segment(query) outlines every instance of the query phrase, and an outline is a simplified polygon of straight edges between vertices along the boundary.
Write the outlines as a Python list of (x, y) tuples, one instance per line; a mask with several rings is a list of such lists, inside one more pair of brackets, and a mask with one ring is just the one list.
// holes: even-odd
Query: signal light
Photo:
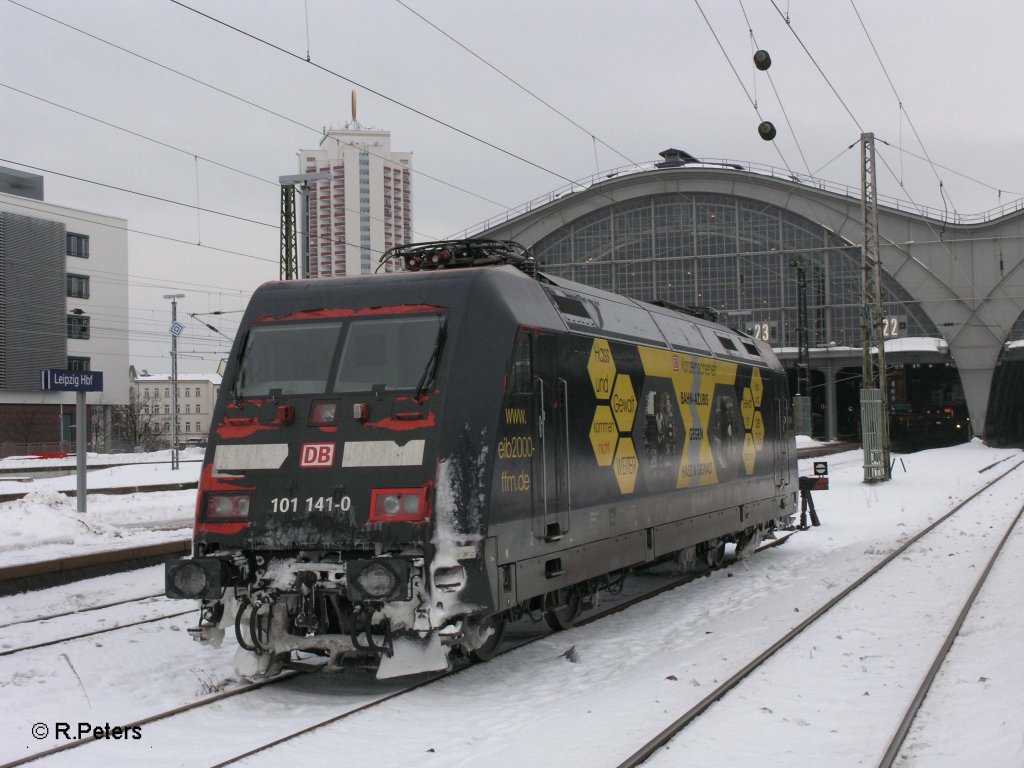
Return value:
[(425, 522), (429, 517), (430, 510), (427, 500), (428, 485), (420, 488), (398, 489), (376, 489), (371, 492), (369, 523), (398, 522)]
[(312, 426), (322, 426), (331, 425), (336, 424), (338, 403), (334, 402), (322, 401), (314, 403), (311, 413), (310, 421)]
[(205, 520), (211, 522), (248, 520), (251, 502), (251, 494), (245, 494), (233, 493), (229, 494), (217, 493), (208, 493), (205, 500), (204, 511)]

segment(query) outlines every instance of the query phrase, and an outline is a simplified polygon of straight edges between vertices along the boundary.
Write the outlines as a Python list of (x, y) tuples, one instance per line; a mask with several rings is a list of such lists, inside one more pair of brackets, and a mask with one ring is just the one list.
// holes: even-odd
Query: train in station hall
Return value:
[(233, 630), (239, 675), (272, 676), (288, 665), (328, 670), (367, 665), (381, 678), (448, 668), (461, 657), (482, 661), (495, 653), (507, 623), (528, 615), (563, 630), (633, 569), (672, 559), (687, 570), (718, 565), (729, 543), (744, 557), (776, 529), (790, 524), (797, 500), (796, 452), (786, 374), (768, 344), (709, 320), (700, 310), (637, 301), (544, 274), (528, 251), (509, 241), (459, 240), (403, 246), (384, 254), (405, 267), (392, 275), (270, 282), (253, 293), (233, 346), (216, 405), (198, 490), (192, 556), (166, 564), (167, 597), (200, 601), (194, 639), (217, 645)]

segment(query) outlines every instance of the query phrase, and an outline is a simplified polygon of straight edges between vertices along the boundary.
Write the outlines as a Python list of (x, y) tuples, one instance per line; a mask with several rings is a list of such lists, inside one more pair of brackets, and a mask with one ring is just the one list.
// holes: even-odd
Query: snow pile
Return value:
[(90, 532), (88, 525), (76, 516), (75, 501), (53, 490), (32, 491), (23, 499), (3, 504), (3, 512), (0, 516), (0, 563), (3, 559), (3, 554), (9, 551), (56, 544), (73, 544), (79, 535)]

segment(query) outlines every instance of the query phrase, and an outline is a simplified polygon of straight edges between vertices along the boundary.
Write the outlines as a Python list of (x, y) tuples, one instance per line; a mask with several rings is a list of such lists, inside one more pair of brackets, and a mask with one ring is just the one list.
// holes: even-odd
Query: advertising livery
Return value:
[(794, 511), (796, 468), (785, 375), (769, 346), (682, 308), (647, 304), (539, 273), (532, 257), (513, 242), (473, 240), (408, 245), (384, 256), (404, 260), (405, 272), (390, 275), (268, 283), (254, 293), (234, 344), (213, 419), (197, 500), (193, 557), (167, 564), (167, 596), (201, 601), (201, 624), (189, 631), (198, 641), (217, 644), (230, 631), (239, 645), (235, 665), (244, 676), (275, 675), (300, 651), (324, 658), (322, 669), (372, 665), (380, 678), (449, 667), (455, 655), (482, 660), (494, 653), (506, 624), (527, 613), (543, 614), (552, 628), (563, 629), (629, 570), (668, 558), (690, 568), (720, 564), (727, 542), (743, 557)]

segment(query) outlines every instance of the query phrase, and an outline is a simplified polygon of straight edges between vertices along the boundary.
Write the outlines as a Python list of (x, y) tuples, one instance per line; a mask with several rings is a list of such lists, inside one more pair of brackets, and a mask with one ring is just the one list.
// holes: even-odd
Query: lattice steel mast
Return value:
[[(877, 193), (874, 133), (863, 133), (861, 137), (861, 191), (863, 232), (862, 325), (863, 360), (863, 378), (861, 394), (861, 427), (864, 458), (864, 481), (868, 482), (891, 479), (888, 419), (888, 400), (883, 329), (884, 316), (881, 298), (881, 275), (877, 215)], [(872, 348), (877, 349), (877, 358), (872, 356)]]

